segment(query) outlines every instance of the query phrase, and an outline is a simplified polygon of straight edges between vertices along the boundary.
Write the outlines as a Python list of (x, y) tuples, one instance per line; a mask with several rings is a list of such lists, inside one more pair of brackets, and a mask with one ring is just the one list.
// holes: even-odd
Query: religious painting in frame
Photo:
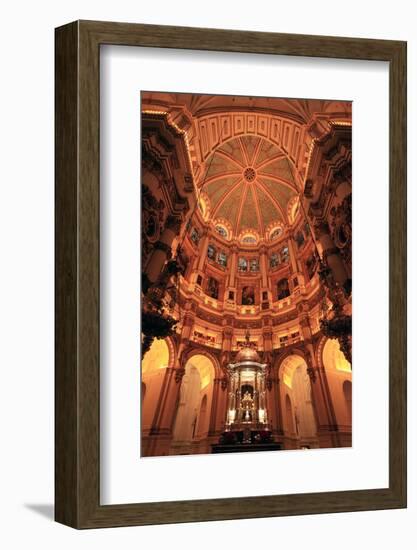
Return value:
[[(78, 528), (89, 528), (396, 508), (406, 507), (406, 43), (391, 41), (79, 21), (56, 29), (56, 521)], [(215, 470), (216, 476), (200, 475)]]

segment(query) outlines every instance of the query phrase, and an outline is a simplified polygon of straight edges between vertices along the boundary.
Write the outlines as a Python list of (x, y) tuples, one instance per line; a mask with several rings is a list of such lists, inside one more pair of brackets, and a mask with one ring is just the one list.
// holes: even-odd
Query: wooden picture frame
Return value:
[[(56, 29), (56, 331), (55, 472), (56, 488), (55, 521), (77, 528), (92, 528), (278, 516), (398, 508), (406, 507), (406, 42), (314, 36), (86, 21), (77, 21)], [(390, 113), (389, 204), (389, 281), (389, 488), (377, 489), (220, 499), (104, 505), (100, 504), (99, 429), (100, 425), (99, 286), (99, 68), (100, 46), (106, 44), (314, 57), (385, 61), (389, 63)]]

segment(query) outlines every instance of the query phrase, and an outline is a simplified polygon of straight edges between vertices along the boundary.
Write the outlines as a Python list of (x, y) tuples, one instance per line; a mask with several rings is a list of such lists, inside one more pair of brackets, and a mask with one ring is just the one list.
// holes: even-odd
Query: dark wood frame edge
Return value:
[[(56, 29), (55, 40), (56, 51), (55, 60), (56, 91), (55, 98), (56, 123), (55, 146), (56, 237), (55, 422), (55, 521), (77, 528), (90, 528), (326, 513), (406, 507), (406, 145), (406, 42), (394, 41), (252, 32), (88, 21), (77, 21)], [(390, 315), (389, 488), (339, 492), (115, 505), (99, 505), (99, 390), (100, 386), (99, 369), (99, 52), (101, 44), (115, 44), (156, 47), (388, 61), (390, 66)]]

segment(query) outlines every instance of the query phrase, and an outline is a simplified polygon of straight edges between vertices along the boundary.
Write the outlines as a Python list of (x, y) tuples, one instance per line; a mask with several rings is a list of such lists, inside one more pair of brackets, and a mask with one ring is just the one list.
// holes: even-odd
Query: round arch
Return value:
[(284, 432), (287, 438), (286, 446), (289, 448), (312, 447), (318, 447), (316, 417), (313, 402), (313, 397), (310, 378), (307, 371), (308, 365), (308, 361), (306, 353), (299, 349), (294, 350), (289, 350), (280, 360), (278, 367), (278, 375), (280, 382), (281, 401), (283, 404), (283, 422)]
[(214, 381), (216, 374), (216, 363), (210, 353), (203, 353), (199, 350), (193, 350), (182, 357), (184, 374), (182, 378), (177, 408), (173, 425), (173, 436), (171, 454), (190, 454), (196, 446), (203, 447), (208, 437), (210, 414), (213, 398)]
[(157, 408), (164, 382), (167, 368), (172, 368), (175, 363), (175, 346), (170, 338), (164, 339), (155, 339), (150, 348), (141, 361), (141, 384), (142, 396), (141, 422), (143, 434), (152, 428)]
[(352, 424), (352, 373), (351, 366), (344, 356), (341, 350), (337, 339), (332, 339), (324, 338), (320, 343), (318, 350), (318, 358), (325, 373), (337, 423), (339, 426), (339, 432), (346, 434), (347, 440), (347, 445), (349, 445), (349, 438), (351, 438)]
[(274, 367), (279, 377), (280, 371), (284, 362), (287, 358), (295, 355), (301, 358), (305, 362), (308, 367), (310, 363), (310, 359), (307, 353), (303, 350), (299, 348), (293, 348), (295, 349), (288, 350), (278, 357), (275, 363)]
[(214, 370), (214, 378), (219, 376), (223, 373), (218, 358), (213, 354), (206, 350), (199, 348), (197, 349), (192, 349), (184, 351), (181, 355), (180, 363), (182, 368), (185, 368), (187, 363), (196, 355), (203, 356), (210, 360), (213, 366)]
[(142, 378), (155, 374), (158, 370), (167, 368), (169, 366), (172, 353), (170, 351), (170, 347), (168, 343), (165, 339), (155, 339), (147, 352), (143, 358), (141, 364)]
[(327, 371), (332, 370), (336, 370), (342, 372), (351, 373), (351, 365), (346, 359), (342, 351), (341, 351), (339, 343), (337, 339), (332, 339), (326, 338), (323, 343), (321, 351), (321, 358), (322, 364)]

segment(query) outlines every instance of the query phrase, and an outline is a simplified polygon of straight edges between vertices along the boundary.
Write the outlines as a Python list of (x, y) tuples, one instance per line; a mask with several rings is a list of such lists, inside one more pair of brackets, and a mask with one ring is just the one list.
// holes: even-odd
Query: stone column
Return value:
[(265, 246), (260, 247), (260, 263), (261, 279), (262, 289), (264, 290), (268, 290), (268, 278), (267, 257), (267, 250)]
[(223, 355), (229, 358), (232, 347), (232, 345), (233, 327), (229, 325), (230, 321), (228, 317), (224, 320), (228, 323), (228, 325), (223, 327), (222, 336), (223, 336), (222, 345), (222, 355)]
[(179, 395), (181, 383), (185, 371), (183, 368), (175, 369), (169, 366), (165, 371), (164, 379), (161, 388), (158, 401), (149, 435), (146, 439), (146, 447), (144, 454), (148, 456), (151, 455), (165, 455), (169, 454), (173, 434), (172, 432)]
[[(211, 406), (209, 426), (208, 436), (213, 436), (220, 435), (220, 431), (218, 425), (218, 421), (220, 414), (220, 406), (221, 399), (224, 392), (221, 388), (222, 388), (222, 378), (216, 377), (213, 381), (212, 403)], [(226, 416), (222, 410), (223, 414), (222, 417)]]
[(205, 263), (207, 257), (207, 253), (209, 242), (209, 240), (208, 227), (205, 227), (202, 237), (201, 242), (200, 249), (201, 253), (199, 258), (198, 269), (201, 273), (203, 272)]
[(231, 253), (230, 264), (230, 270), (228, 283), (228, 287), (235, 288), (235, 281), (237, 269), (237, 255), (238, 249), (236, 245), (232, 245), (230, 248)]
[(267, 416), (273, 433), (282, 436), (283, 434), (283, 420), (281, 399), (280, 382), (273, 369), (270, 369), (269, 375), (267, 375), (266, 386), (266, 404)]
[(298, 273), (301, 271), (299, 263), (293, 236), (293, 234), (291, 233), (288, 240), (288, 244), (290, 259), (291, 266), (292, 272), (293, 274)]
[(325, 264), (327, 264), (331, 270), (335, 281), (342, 286), (346, 281), (348, 277), (346, 270), (338, 249), (335, 245), (331, 236), (329, 227), (327, 221), (314, 225), (315, 234), (319, 241), (322, 247), (323, 260)]
[(307, 344), (309, 356), (307, 363), (307, 373), (310, 377), (311, 389), (311, 395), (313, 408), (315, 415), (318, 439), (321, 447), (338, 447), (341, 445), (337, 422), (326, 374), (323, 367), (319, 368), (316, 363), (314, 352), (312, 344)]
[[(265, 355), (268, 356), (268, 357), (272, 355), (272, 345), (273, 347), (272, 338), (272, 326), (267, 325), (262, 328), (263, 344)], [(268, 322), (268, 318), (264, 317), (264, 323)]]
[(188, 308), (184, 315), (184, 319), (181, 333), (180, 342), (178, 349), (178, 357), (180, 357), (183, 351), (192, 337), (192, 333), (195, 322), (195, 312), (191, 310), (191, 305), (192, 305), (189, 301), (186, 306)]
[(151, 284), (154, 284), (158, 279), (166, 262), (171, 258), (172, 252), (172, 244), (175, 238), (179, 234), (182, 221), (180, 217), (169, 215), (166, 220), (164, 229), (159, 240), (154, 244), (154, 250), (146, 268), (146, 275)]

